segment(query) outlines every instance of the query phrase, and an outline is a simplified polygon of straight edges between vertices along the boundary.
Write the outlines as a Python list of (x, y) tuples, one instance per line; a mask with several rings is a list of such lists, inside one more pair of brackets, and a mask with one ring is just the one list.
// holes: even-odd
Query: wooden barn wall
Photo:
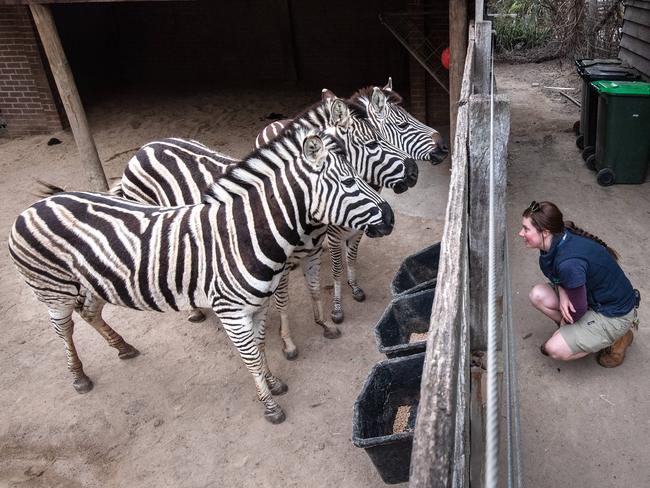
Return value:
[(633, 66), (643, 74), (646, 80), (650, 80), (650, 1), (646, 0), (629, 0), (625, 2), (625, 9), (622, 38), (620, 43), (619, 58)]
[[(119, 84), (123, 85), (197, 83), (213, 85), (259, 86), (260, 82), (272, 83), (294, 81), (290, 54), (293, 47), (299, 83), (305, 86), (357, 87), (370, 83), (379, 83), (392, 73), (398, 80), (406, 78), (408, 57), (406, 52), (379, 22), (376, 14), (382, 10), (404, 8), (403, 1), (372, 0), (361, 2), (346, 2), (342, 0), (319, 2), (244, 0), (245, 1), (87, 4), (83, 5), (58, 5), (54, 7), (55, 19), (73, 70), (82, 90), (88, 86)], [(293, 29), (293, 41), (287, 28), (289, 24)], [(289, 11), (292, 21), (288, 23), (286, 18)]]

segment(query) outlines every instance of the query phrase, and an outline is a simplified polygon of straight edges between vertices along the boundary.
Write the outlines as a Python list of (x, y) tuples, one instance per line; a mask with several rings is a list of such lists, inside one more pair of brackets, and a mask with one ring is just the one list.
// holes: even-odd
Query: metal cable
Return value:
[(495, 236), (494, 143), (494, 68), (493, 41), (491, 43), (490, 59), (491, 63), (490, 82), (490, 153), (489, 176), (489, 221), (488, 238), (489, 242), (488, 259), (488, 327), (487, 350), (487, 390), (486, 413), (486, 436), (485, 475), (484, 488), (496, 488), (498, 480), (499, 411), (498, 398), (497, 365), (496, 275)]
[(504, 336), (505, 346), (505, 377), (507, 393), (507, 430), (508, 452), (508, 488), (521, 488), (523, 485), (522, 474), (520, 415), (518, 392), (518, 386), (516, 370), (516, 344), (514, 338), (514, 330), (512, 322), (512, 299), (508, 242), (505, 237), (505, 271), (504, 275), (505, 283), (506, 323), (506, 332)]

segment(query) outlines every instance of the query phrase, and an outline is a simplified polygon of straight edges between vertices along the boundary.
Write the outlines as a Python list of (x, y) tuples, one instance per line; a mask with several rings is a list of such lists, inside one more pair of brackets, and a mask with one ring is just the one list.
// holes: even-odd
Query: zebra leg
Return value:
[(331, 314), (332, 321), (337, 324), (342, 322), (344, 318), (343, 308), (342, 310), (341, 289), (342, 261), (342, 242), (339, 237), (328, 234), (329, 245), (330, 249), (332, 272), (334, 285), (333, 308)]
[(304, 276), (311, 296), (315, 323), (323, 328), (323, 335), (329, 339), (334, 339), (341, 336), (341, 332), (335, 325), (331, 325), (325, 322), (324, 318), (322, 301), (321, 297), (320, 280), (320, 268), (321, 264), (322, 248), (318, 251), (308, 256), (301, 261)]
[(281, 320), (280, 330), (280, 334), (283, 344), (283, 352), (286, 359), (292, 360), (298, 357), (298, 350), (291, 337), (291, 333), (289, 325), (288, 306), (288, 286), (290, 269), (288, 265), (284, 270), (278, 286), (274, 294), (274, 298), (276, 309), (279, 311)]
[(73, 386), (77, 392), (81, 394), (89, 392), (93, 387), (93, 383), (86, 375), (83, 370), (83, 366), (78, 356), (73, 340), (74, 323), (72, 320), (73, 306), (48, 306), (48, 311), (51, 322), (54, 327), (56, 334), (65, 341), (67, 361), (68, 369), (74, 376)]
[(352, 290), (352, 294), (355, 301), (362, 302), (366, 299), (365, 293), (362, 288), (358, 286), (356, 275), (356, 264), (358, 253), (358, 247), (363, 234), (362, 232), (357, 233), (346, 241), (346, 245), (347, 251), (346, 255), (347, 261), (347, 265), (348, 283)]
[(264, 405), (265, 409), (264, 416), (270, 423), (277, 424), (283, 422), (286, 417), (284, 412), (274, 399), (267, 383), (263, 366), (263, 362), (260, 350), (256, 341), (253, 322), (251, 316), (236, 317), (225, 317), (221, 316), (220, 318), (225, 331), (237, 349), (245, 365), (253, 377), (256, 387), (258, 398)]
[(118, 350), (118, 357), (123, 360), (133, 358), (139, 355), (139, 351), (128, 343), (103, 320), (102, 316), (102, 312), (105, 302), (101, 299), (88, 293), (86, 294), (82, 304), (77, 307), (77, 311), (83, 319), (91, 325), (108, 343), (112, 347)]
[(272, 374), (268, 366), (265, 351), (266, 317), (269, 306), (265, 306), (260, 312), (254, 315), (255, 337), (256, 342), (259, 349), (262, 362), (262, 368), (264, 372), (264, 377), (268, 387), (272, 395), (282, 395), (288, 391), (288, 386), (281, 380)]

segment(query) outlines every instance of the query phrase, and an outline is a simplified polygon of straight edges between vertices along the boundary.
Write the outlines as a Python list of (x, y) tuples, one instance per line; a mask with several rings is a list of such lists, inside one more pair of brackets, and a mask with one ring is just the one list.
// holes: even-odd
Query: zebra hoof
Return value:
[(264, 414), (266, 420), (273, 424), (279, 424), (283, 422), (286, 418), (285, 414), (281, 407), (277, 406), (277, 408), (271, 410), (267, 409)]
[(279, 396), (285, 394), (288, 390), (288, 385), (280, 380), (277, 380), (277, 381), (273, 387), (270, 387), (271, 394), (275, 396)]
[(331, 327), (325, 326), (323, 332), (324, 337), (328, 338), (329, 339), (335, 339), (340, 337), (341, 333), (339, 329), (335, 327)]
[(204, 321), (206, 319), (206, 315), (200, 310), (196, 309), (192, 310), (188, 316), (187, 320), (191, 322), (196, 323)]
[(74, 380), (73, 385), (74, 389), (80, 394), (86, 393), (92, 390), (94, 385), (92, 381), (85, 375)]
[(358, 302), (362, 302), (365, 301), (366, 297), (365, 292), (360, 288), (355, 288), (357, 289), (353, 289), (352, 294), (354, 300)]
[(286, 350), (283, 350), (284, 355), (287, 360), (295, 360), (298, 356), (298, 348), (294, 348), (290, 350), (284, 349)]
[(129, 344), (128, 347), (123, 350), (119, 352), (118, 357), (123, 360), (134, 358), (140, 354), (138, 350)]
[(343, 310), (333, 310), (331, 313), (331, 318), (334, 323), (339, 324), (343, 322), (344, 317)]

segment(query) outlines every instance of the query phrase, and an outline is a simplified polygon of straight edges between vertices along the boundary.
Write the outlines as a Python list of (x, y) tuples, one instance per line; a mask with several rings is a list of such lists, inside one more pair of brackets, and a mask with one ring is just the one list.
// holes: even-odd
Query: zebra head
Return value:
[(324, 103), (330, 103), (330, 125), (336, 134), (343, 142), (347, 150), (350, 163), (365, 181), (375, 188), (391, 188), (397, 193), (402, 193), (417, 183), (418, 175), (418, 169), (415, 161), (399, 148), (387, 141), (381, 134), (368, 120), (367, 112), (362, 106), (349, 104), (338, 98), (329, 90), (323, 88), (322, 97)]
[(370, 121), (389, 142), (403, 150), (410, 156), (418, 160), (430, 160), (434, 165), (443, 161), (448, 153), (448, 148), (442, 136), (434, 129), (420, 122), (401, 106), (402, 99), (400, 95), (392, 89), (392, 81), (390, 77), (387, 84), (382, 88), (376, 86), (362, 89), (353, 95), (350, 100), (354, 103), (361, 103), (367, 110)]
[(342, 226), (353, 229), (364, 230), (368, 237), (377, 237), (391, 234), (394, 223), (393, 211), (387, 202), (356, 173), (347, 160), (345, 148), (338, 138), (327, 133), (310, 131), (302, 140), (302, 158), (308, 179), (311, 181), (312, 190), (308, 213), (312, 223), (322, 223)]

